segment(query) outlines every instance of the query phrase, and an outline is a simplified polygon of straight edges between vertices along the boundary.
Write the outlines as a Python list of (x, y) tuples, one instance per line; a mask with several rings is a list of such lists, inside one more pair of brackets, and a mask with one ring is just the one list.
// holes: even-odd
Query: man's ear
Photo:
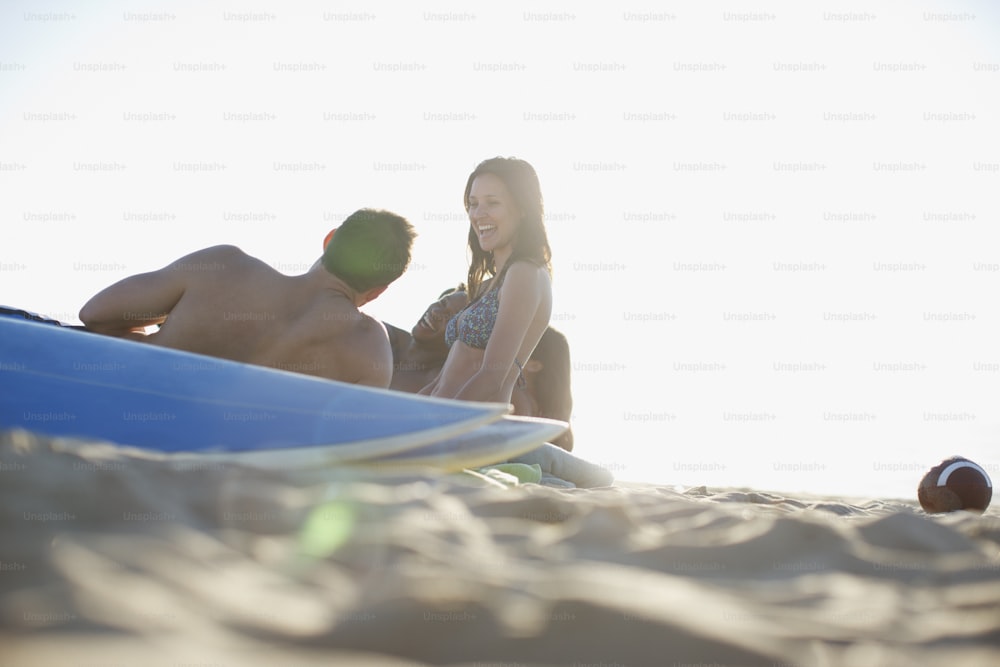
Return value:
[(337, 229), (336, 226), (328, 233), (324, 239), (323, 243), (323, 247), (324, 251), (331, 240), (333, 236)]
[(527, 373), (537, 373), (543, 369), (543, 363), (535, 359), (529, 359), (527, 363), (523, 367), (523, 371)]
[(373, 300), (382, 294), (387, 289), (388, 285), (384, 285), (382, 286), (374, 287), (367, 290), (359, 295), (360, 302), (357, 306), (361, 306)]

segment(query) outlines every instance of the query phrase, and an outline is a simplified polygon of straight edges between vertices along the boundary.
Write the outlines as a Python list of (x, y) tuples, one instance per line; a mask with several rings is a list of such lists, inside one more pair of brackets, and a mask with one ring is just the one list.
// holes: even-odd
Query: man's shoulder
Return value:
[(238, 247), (234, 245), (223, 244), (204, 248), (191, 253), (174, 262), (172, 268), (208, 271), (224, 269), (232, 265), (244, 262), (253, 259)]
[(356, 309), (345, 309), (313, 310), (309, 317), (314, 336), (327, 341), (334, 339), (353, 345), (357, 345), (368, 341), (374, 337), (379, 345), (383, 340), (388, 346), (389, 336), (386, 327), (381, 321)]
[(224, 244), (208, 247), (193, 253), (175, 262), (174, 268), (184, 268), (197, 274), (225, 273), (231, 276), (235, 273), (248, 273), (254, 276), (273, 275), (281, 275), (273, 266), (262, 260), (247, 253), (235, 245)]
[(369, 342), (378, 347), (382, 347), (383, 343), (388, 346), (390, 342), (388, 331), (384, 323), (373, 317), (359, 311), (360, 317), (354, 321), (353, 333), (365, 342)]
[(325, 326), (316, 327), (313, 340), (329, 354), (337, 359), (345, 379), (378, 386), (388, 386), (391, 376), (393, 359), (391, 346), (387, 330), (381, 321), (359, 311), (351, 313), (328, 313), (324, 316)]
[(385, 325), (379, 320), (363, 313), (359, 313), (359, 317), (352, 322), (343, 333), (342, 341), (351, 357), (361, 363), (366, 363), (373, 358), (382, 359), (387, 356), (391, 364), (392, 352), (391, 341)]

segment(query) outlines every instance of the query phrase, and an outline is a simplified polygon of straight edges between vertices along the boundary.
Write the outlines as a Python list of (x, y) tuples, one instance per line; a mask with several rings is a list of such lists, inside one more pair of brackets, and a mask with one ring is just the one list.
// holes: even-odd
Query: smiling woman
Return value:
[(463, 199), (470, 222), (468, 242), (472, 257), (468, 278), (470, 304), (448, 321), (445, 333), (450, 350), (441, 372), (421, 393), (460, 399), (509, 402), (515, 383), (524, 383), (522, 360), (527, 360), (547, 327), (551, 312), (550, 251), (543, 220), (544, 210), (539, 181), (533, 167), (523, 159), (497, 157), (480, 163), (468, 178)]

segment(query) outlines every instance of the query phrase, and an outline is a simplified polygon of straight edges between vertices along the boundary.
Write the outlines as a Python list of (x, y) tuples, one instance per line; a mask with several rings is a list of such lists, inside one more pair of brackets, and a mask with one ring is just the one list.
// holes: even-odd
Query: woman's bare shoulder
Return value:
[(548, 270), (544, 267), (526, 260), (520, 260), (511, 264), (507, 270), (501, 287), (511, 286), (516, 290), (527, 288), (550, 289), (551, 279)]

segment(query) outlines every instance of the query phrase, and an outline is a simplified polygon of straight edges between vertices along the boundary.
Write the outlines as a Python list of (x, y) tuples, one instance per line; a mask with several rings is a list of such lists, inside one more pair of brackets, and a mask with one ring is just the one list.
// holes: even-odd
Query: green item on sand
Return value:
[(536, 464), (514, 463), (502, 463), (481, 468), (478, 470), (485, 473), (491, 470), (496, 470), (512, 476), (516, 479), (518, 484), (533, 483), (538, 484), (542, 478), (542, 473), (540, 465)]
[(325, 558), (347, 543), (352, 534), (356, 520), (355, 510), (349, 504), (339, 501), (329, 501), (313, 509), (304, 522), (299, 532), (299, 552), (303, 555), (315, 558)]

